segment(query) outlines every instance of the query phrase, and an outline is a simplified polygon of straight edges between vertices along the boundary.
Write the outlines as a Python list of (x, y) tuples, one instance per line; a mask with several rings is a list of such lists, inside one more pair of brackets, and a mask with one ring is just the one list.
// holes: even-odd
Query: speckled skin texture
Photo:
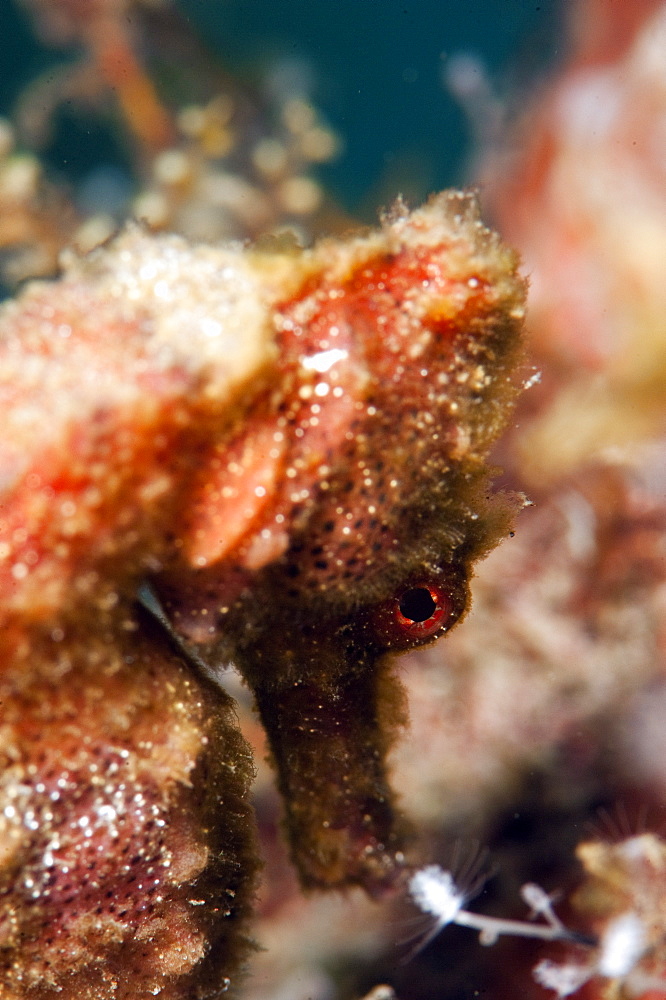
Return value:
[(149, 580), (180, 636), (214, 667), (233, 660), (254, 692), (284, 794), (291, 854), (304, 884), (341, 887), (358, 883), (375, 895), (399, 881), (405, 845), (386, 774), (385, 754), (404, 715), (390, 653), (434, 640), (466, 611), (471, 565), (506, 533), (516, 500), (490, 496), (485, 458), (513, 400), (524, 292), (514, 258), (478, 220), (472, 198), (452, 192), (410, 215), (400, 205), (379, 232), (297, 254), (266, 255), (238, 249), (192, 249), (175, 238), (150, 238), (133, 229), (83, 262), (72, 261), (58, 284), (32, 286), (0, 316), (0, 397), (6, 430), (0, 446), (0, 702), (0, 980), (4, 997), (24, 997), (203, 997), (219, 995), (247, 952), (245, 919), (253, 894), (257, 861), (247, 795), (253, 767), (227, 697), (189, 663), (183, 651), (135, 601), (138, 586)]
[[(4, 998), (61, 996), (78, 999), (216, 996), (248, 950), (244, 922), (253, 894), (257, 866), (253, 819), (247, 799), (254, 763), (239, 732), (230, 699), (195, 675), (149, 616), (135, 607), (135, 587), (166, 550), (168, 527), (201, 446), (224, 422), (273, 348), (263, 325), (251, 321), (261, 310), (255, 281), (238, 253), (190, 249), (177, 239), (152, 240), (131, 229), (112, 247), (83, 262), (74, 262), (58, 285), (33, 285), (20, 300), (3, 308), (0, 353), (0, 393), (5, 431), (0, 446), (0, 663), (0, 995)], [(246, 334), (241, 348), (228, 350), (240, 323)]]
[[(19, 693), (3, 678), (1, 861), (0, 891), (1, 975), (3, 997), (50, 997), (57, 987), (70, 997), (216, 996), (225, 971), (234, 971), (229, 957), (239, 952), (238, 922), (246, 904), (248, 878), (252, 873), (250, 822), (245, 795), (253, 764), (234, 725), (232, 709), (216, 694), (214, 702), (147, 624), (142, 637), (127, 632), (124, 644), (68, 633), (70, 682), (45, 679)], [(33, 644), (30, 667), (58, 660), (52, 639)], [(239, 869), (239, 861), (246, 858), (247, 870)]]

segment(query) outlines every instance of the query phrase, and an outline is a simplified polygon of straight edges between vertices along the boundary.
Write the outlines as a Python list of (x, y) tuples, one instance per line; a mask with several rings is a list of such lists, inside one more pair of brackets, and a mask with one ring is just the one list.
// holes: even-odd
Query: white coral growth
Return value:
[(452, 923), (477, 930), (482, 944), (491, 945), (502, 935), (514, 935), (552, 940), (575, 940), (576, 936), (566, 928), (553, 912), (551, 898), (538, 886), (530, 884), (523, 887), (523, 897), (532, 907), (533, 913), (544, 918), (544, 922), (539, 924), (493, 917), (465, 910), (463, 906), (477, 892), (456, 883), (452, 872), (435, 865), (430, 865), (415, 872), (409, 882), (409, 892), (415, 904), (424, 912), (435, 918), (434, 926), (420, 944), (421, 948), (448, 924)]
[[(478, 930), (481, 943), (492, 944), (502, 935), (515, 935), (551, 941), (558, 940), (586, 947), (588, 951), (560, 964), (544, 958), (533, 970), (536, 981), (562, 998), (572, 995), (591, 979), (597, 978), (624, 985), (627, 995), (638, 996), (650, 989), (666, 990), (666, 975), (663, 970), (666, 946), (666, 911), (664, 907), (664, 883), (666, 879), (666, 844), (653, 834), (628, 838), (615, 846), (597, 842), (580, 845), (577, 853), (587, 872), (588, 885), (604, 891), (591, 893), (591, 899), (608, 900), (609, 911), (595, 913), (595, 925), (605, 919), (599, 938), (585, 936), (567, 928), (554, 912), (552, 898), (538, 885), (529, 882), (521, 888), (522, 899), (531, 907), (531, 917), (539, 922), (507, 920), (469, 911), (464, 908), (483, 883), (477, 861), (469, 863), (458, 879), (451, 871), (432, 864), (415, 872), (409, 882), (409, 892), (417, 907), (434, 919), (433, 926), (418, 943), (417, 951), (450, 923)], [(620, 900), (627, 908), (619, 909)]]

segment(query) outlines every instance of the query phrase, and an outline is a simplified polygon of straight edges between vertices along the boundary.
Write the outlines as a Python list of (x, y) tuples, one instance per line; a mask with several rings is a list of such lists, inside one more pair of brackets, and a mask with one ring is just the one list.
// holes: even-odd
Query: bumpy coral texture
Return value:
[[(613, 844), (594, 842), (581, 844), (577, 852), (588, 877), (575, 896), (574, 903), (578, 910), (585, 914), (598, 932), (601, 942), (601, 953), (595, 970), (601, 978), (610, 979), (597, 994), (603, 997), (612, 997), (622, 985), (628, 992), (654, 1000), (666, 996), (664, 973), (666, 955), (664, 897), (664, 882), (666, 875), (666, 846), (663, 839), (653, 834), (641, 834)], [(629, 927), (633, 943), (632, 951), (625, 945), (625, 958), (618, 946), (619, 958), (610, 946), (618, 939), (617, 925)]]
[(0, 676), (0, 980), (4, 997), (202, 997), (219, 995), (248, 949), (244, 934), (256, 869), (253, 826), (246, 797), (253, 767), (227, 696), (192, 666), (182, 649), (134, 599), (139, 586), (149, 579), (182, 636), (214, 663), (235, 661), (255, 693), (284, 792), (292, 855), (305, 884), (344, 886), (359, 882), (374, 894), (400, 877), (403, 844), (383, 761), (401, 714), (401, 696), (386, 653), (428, 642), (451, 627), (467, 607), (470, 565), (506, 532), (516, 500), (490, 497), (484, 458), (512, 399), (524, 294), (514, 258), (478, 220), (472, 198), (454, 192), (409, 215), (400, 207), (378, 233), (292, 255), (191, 248), (176, 238), (151, 238), (134, 229), (83, 261), (72, 260), (59, 283), (31, 285), (0, 317), (0, 395), (5, 431), (0, 447), (0, 642), (3, 666)]
[(666, 871), (666, 853), (663, 839), (653, 834), (643, 833), (612, 843), (593, 841), (580, 844), (577, 853), (586, 877), (572, 899), (574, 907), (594, 929), (595, 946), (586, 950), (570, 948), (564, 952), (565, 958), (557, 962), (545, 958), (534, 970), (537, 981), (561, 998), (576, 994), (583, 1000), (613, 1000), (617, 997), (635, 997), (644, 1000), (662, 1000), (666, 994), (666, 980), (664, 976), (664, 879)]

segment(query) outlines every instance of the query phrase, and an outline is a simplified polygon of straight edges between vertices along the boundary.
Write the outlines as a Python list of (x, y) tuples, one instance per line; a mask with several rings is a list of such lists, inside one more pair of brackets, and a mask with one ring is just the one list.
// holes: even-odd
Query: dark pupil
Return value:
[(416, 622), (423, 622), (430, 618), (436, 610), (436, 604), (429, 590), (423, 587), (418, 588), (413, 588), (405, 592), (400, 602), (399, 607), (401, 614), (406, 618)]

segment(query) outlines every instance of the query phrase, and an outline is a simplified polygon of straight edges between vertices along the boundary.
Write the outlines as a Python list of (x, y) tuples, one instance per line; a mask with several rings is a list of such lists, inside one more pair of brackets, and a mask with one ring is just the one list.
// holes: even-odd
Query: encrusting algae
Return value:
[[(219, 995), (247, 953), (247, 916), (255, 887), (258, 860), (247, 792), (253, 771), (249, 750), (236, 728), (232, 701), (208, 676), (232, 661), (253, 691), (278, 772), (292, 857), (305, 886), (362, 886), (373, 896), (399, 884), (405, 862), (404, 832), (386, 776), (385, 754), (405, 716), (391, 653), (431, 642), (466, 612), (471, 566), (507, 533), (519, 498), (490, 494), (486, 456), (515, 398), (524, 292), (514, 256), (479, 221), (473, 196), (452, 191), (410, 214), (399, 204), (370, 235), (320, 242), (313, 250), (280, 252), (204, 247), (131, 228), (86, 258), (68, 260), (61, 280), (29, 285), (0, 315), (0, 385), (4, 433), (0, 447), (0, 603), (2, 652), (0, 750), (0, 979), (3, 997), (202, 997)], [(146, 585), (164, 609), (183, 646), (136, 599)]]

